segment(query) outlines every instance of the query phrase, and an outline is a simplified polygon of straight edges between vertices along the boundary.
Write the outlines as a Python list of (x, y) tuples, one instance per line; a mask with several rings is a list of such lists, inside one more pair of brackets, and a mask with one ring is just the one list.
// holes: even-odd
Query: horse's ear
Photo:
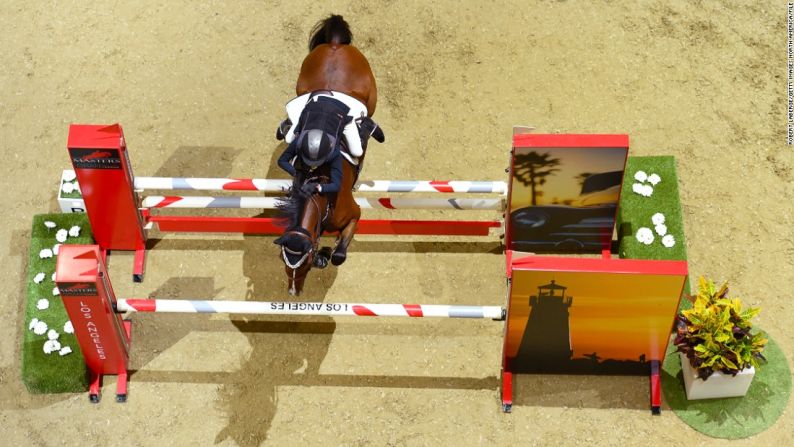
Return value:
[(279, 245), (283, 245), (286, 241), (286, 237), (287, 236), (283, 235), (273, 241), (274, 244)]

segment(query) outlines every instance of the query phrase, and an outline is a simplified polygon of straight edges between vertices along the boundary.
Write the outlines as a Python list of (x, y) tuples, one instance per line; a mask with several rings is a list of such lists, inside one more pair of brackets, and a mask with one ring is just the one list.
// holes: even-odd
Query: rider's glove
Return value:
[(320, 186), (318, 183), (310, 182), (305, 184), (301, 187), (301, 191), (305, 194), (312, 194), (320, 192)]

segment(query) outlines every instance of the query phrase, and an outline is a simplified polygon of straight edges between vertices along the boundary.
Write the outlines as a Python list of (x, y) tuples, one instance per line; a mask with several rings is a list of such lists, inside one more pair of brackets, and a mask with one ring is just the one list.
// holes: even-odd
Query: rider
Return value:
[(283, 136), (289, 145), (278, 160), (278, 165), (294, 177), (298, 174), (298, 168), (305, 175), (326, 164), (330, 166), (330, 183), (308, 182), (301, 187), (304, 193), (311, 194), (316, 192), (328, 194), (338, 192), (342, 182), (342, 158), (339, 140), (344, 132), (349, 146), (353, 146), (358, 156), (362, 155), (361, 142), (357, 132), (354, 138), (349, 138), (349, 132), (345, 133), (343, 129), (349, 128), (353, 120), (347, 113), (351, 110), (343, 103), (326, 94), (298, 96), (303, 104), (294, 100), (286, 106), (292, 122), (289, 131)]
[[(301, 188), (306, 193), (334, 193), (339, 191), (342, 177), (342, 156), (355, 166), (359, 166), (359, 159), (363, 154), (370, 134), (382, 142), (384, 138), (380, 129), (367, 115), (367, 107), (356, 99), (343, 93), (327, 91), (319, 91), (309, 94), (301, 95), (288, 103), (286, 107), (289, 119), (284, 121), (277, 131), (277, 139), (284, 138), (289, 145), (279, 159), (278, 165), (294, 177), (298, 171), (292, 162), (299, 155), (303, 165), (311, 171), (325, 164), (329, 164), (331, 173), (330, 183), (308, 183)], [(347, 153), (341, 150), (340, 139), (343, 135), (347, 142)]]

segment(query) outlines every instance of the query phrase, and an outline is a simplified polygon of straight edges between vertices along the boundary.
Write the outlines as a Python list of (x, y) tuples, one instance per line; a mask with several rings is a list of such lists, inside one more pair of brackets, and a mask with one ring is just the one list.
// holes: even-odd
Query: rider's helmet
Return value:
[(300, 141), (299, 152), (301, 158), (304, 163), (311, 168), (315, 168), (325, 163), (332, 154), (332, 149), (333, 143), (327, 133), (319, 129), (309, 129)]

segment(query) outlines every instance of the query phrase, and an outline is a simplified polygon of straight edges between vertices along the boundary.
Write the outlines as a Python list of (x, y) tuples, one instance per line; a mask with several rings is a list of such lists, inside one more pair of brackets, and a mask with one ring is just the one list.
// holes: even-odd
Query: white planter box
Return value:
[(64, 170), (58, 185), (58, 202), (62, 212), (67, 213), (85, 212), (85, 204), (83, 198), (69, 198), (63, 197), (63, 193), (62, 186), (65, 180), (67, 173), (74, 174), (74, 170)]
[(679, 352), (682, 368), (682, 373), (684, 377), (685, 387), (688, 400), (692, 400), (716, 398), (735, 397), (743, 396), (747, 393), (755, 373), (754, 367), (740, 371), (736, 376), (715, 372), (705, 381), (699, 378), (696, 372), (691, 366), (688, 358), (683, 354)]

